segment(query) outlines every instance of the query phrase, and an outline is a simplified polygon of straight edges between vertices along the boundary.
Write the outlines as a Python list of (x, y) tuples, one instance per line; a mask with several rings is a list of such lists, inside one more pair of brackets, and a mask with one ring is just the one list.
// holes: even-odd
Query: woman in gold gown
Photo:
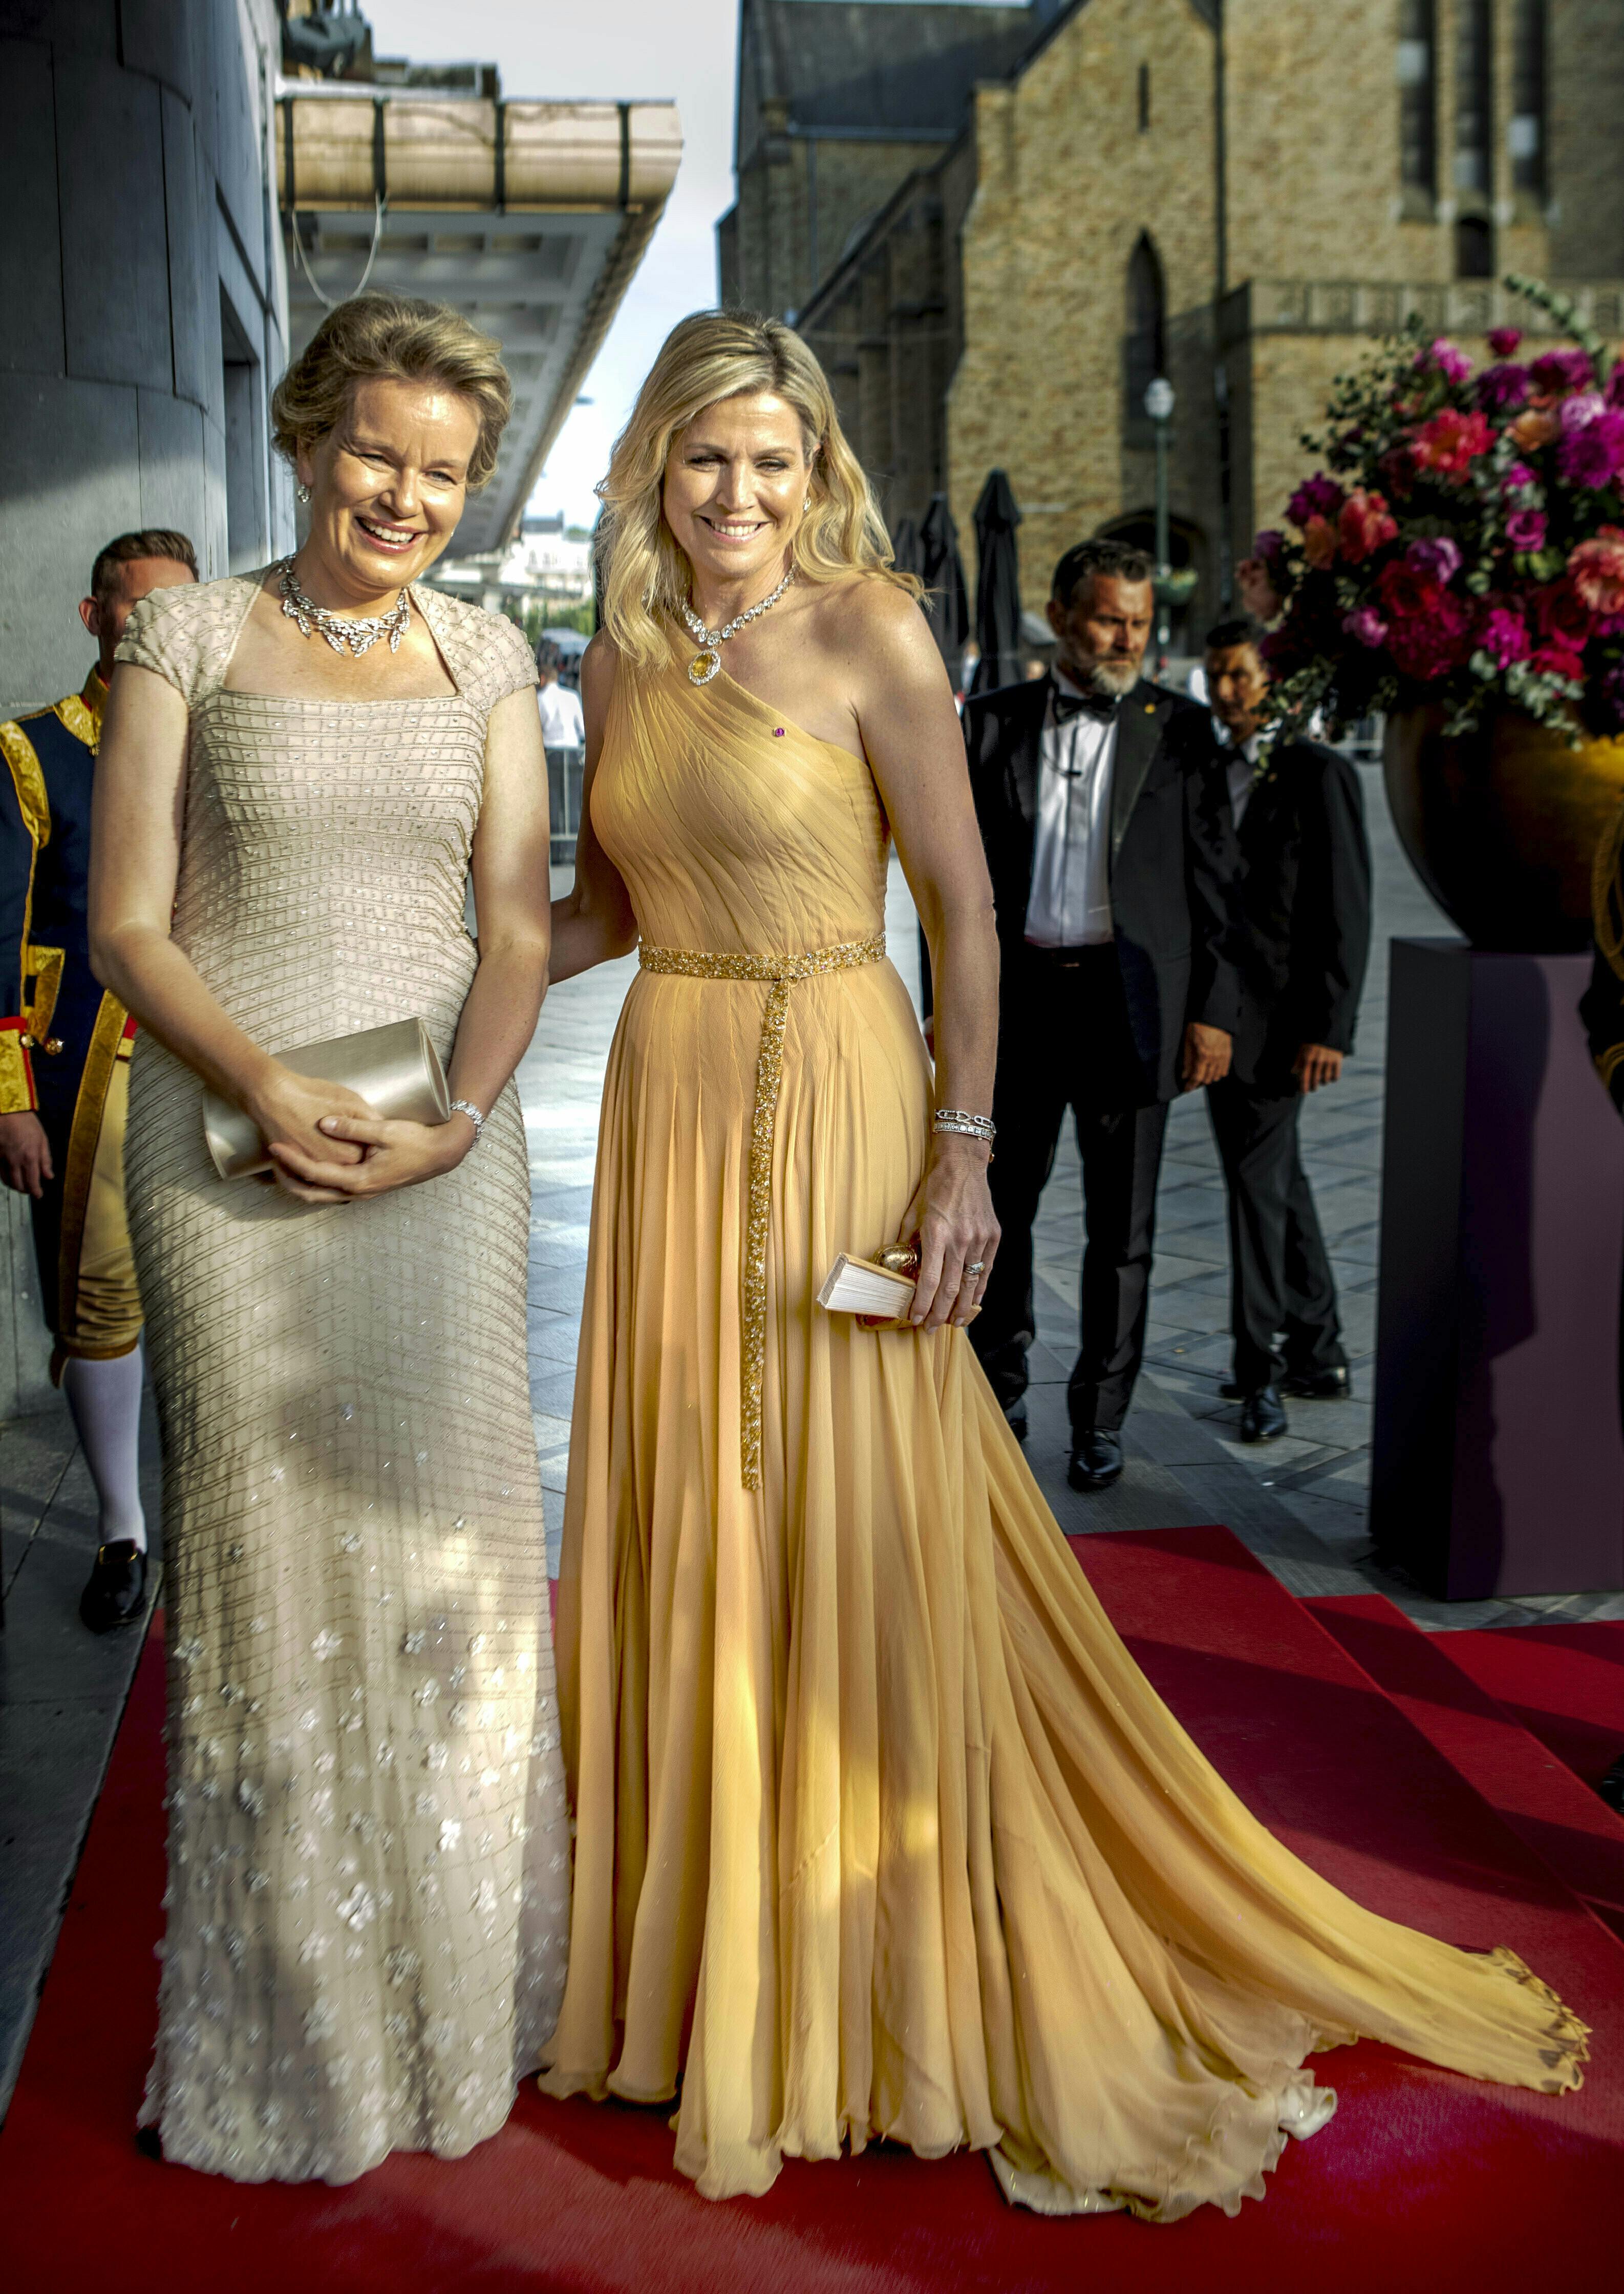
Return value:
[[(1310, 2052), (1368, 2034), (1473, 2075), (1554, 2091), (1578, 2084), (1585, 2027), (1508, 1952), (1472, 1956), (1368, 1914), (1291, 1856), (1243, 1808), (1158, 1701), (1112, 1631), (1042, 1498), (962, 1335), (996, 1242), (980, 1141), (932, 1127), (932, 1110), (989, 1107), (997, 966), (987, 887), (948, 686), (808, 350), (779, 323), (706, 313), (677, 329), (649, 377), (605, 482), (605, 628), (586, 656), (589, 811), (573, 895), (554, 910), (554, 979), (641, 943), (605, 1089), (557, 1617), (560, 1702), (577, 1829), (568, 1983), (544, 2087), (660, 2103), (678, 2094), (676, 2162), (710, 2197), (767, 2191), (786, 2154), (824, 2159), (883, 2135), (925, 2155), (984, 2148), (1010, 2196), (1055, 2213), (1126, 2208), (1163, 2219), (1258, 2194), (1287, 2138), (1322, 2126), (1336, 2101), (1303, 2067)], [(815, 1303), (834, 1259), (919, 1233), (922, 1265), (910, 1325), (874, 1330)], [(938, 989), (936, 1071), (880, 935), (893, 832), (930, 939)]]

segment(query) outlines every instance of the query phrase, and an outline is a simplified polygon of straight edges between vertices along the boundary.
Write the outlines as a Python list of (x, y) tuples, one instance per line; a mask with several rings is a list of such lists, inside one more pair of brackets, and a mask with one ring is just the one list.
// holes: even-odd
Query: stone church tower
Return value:
[[(1173, 382), (1174, 556), (1200, 574), (1190, 630), (1228, 602), (1233, 565), (1303, 470), (1299, 433), (1319, 419), (1331, 381), (1412, 311), (1474, 347), (1490, 324), (1529, 321), (1498, 282), (1509, 270), (1547, 278), (1577, 293), (1601, 332), (1624, 333), (1624, 0), (1084, 0), (1027, 9), (743, 0), (746, 56), (789, 21), (800, 36), (793, 84), (775, 83), (791, 150), (816, 153), (816, 196), (847, 234), (820, 229), (813, 253), (791, 162), (772, 239), (800, 252), (794, 276), (744, 259), (745, 221), (760, 141), (748, 147), (741, 90), (739, 205), (722, 227), (724, 295), (760, 307), (791, 309), (832, 375), (843, 417), (894, 522), (946, 490), (963, 534), (987, 469), (1005, 468), (1022, 508), (1023, 590), (1035, 606), (1060, 549), (1095, 530), (1148, 532), (1153, 487), (1152, 432), (1142, 411), (1144, 385), (1157, 373)], [(853, 68), (863, 20), (885, 20), (886, 72), (920, 94), (915, 144), (858, 138), (870, 165), (848, 179), (834, 130), (864, 77)], [(939, 19), (977, 25), (945, 67)], [(788, 129), (816, 106), (819, 136), (795, 138)]]

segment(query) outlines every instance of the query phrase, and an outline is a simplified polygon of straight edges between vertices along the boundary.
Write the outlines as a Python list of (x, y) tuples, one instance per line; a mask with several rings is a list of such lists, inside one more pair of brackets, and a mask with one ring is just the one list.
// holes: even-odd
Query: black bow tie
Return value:
[(1062, 726), (1071, 722), (1080, 716), (1087, 716), (1100, 722), (1109, 723), (1117, 712), (1120, 696), (1097, 695), (1092, 692), (1074, 693), (1064, 691), (1057, 685), (1053, 690), (1052, 704), (1056, 725)]

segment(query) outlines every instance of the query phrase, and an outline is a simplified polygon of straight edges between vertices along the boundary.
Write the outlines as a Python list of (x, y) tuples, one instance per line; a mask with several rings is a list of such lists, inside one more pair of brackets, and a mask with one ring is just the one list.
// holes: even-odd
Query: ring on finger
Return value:
[(964, 1276), (968, 1278), (979, 1277), (985, 1271), (985, 1262), (981, 1261), (965, 1262), (962, 1271)]

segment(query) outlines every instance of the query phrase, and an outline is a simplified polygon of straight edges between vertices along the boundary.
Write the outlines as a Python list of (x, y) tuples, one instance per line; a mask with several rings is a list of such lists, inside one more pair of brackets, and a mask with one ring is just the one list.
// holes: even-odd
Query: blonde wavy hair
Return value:
[(273, 444), (288, 460), (330, 432), (346, 415), (354, 385), (362, 379), (381, 378), (437, 384), (472, 403), (480, 430), (466, 481), (469, 492), (478, 491), (495, 471), (501, 438), (510, 415), (513, 395), (499, 344), (448, 305), (379, 291), (350, 297), (329, 311), (276, 386), (271, 407)]
[(658, 666), (668, 658), (677, 617), (689, 593), (688, 564), (662, 515), (663, 477), (673, 440), (709, 406), (744, 394), (770, 393), (786, 401), (800, 419), (810, 472), (810, 507), (795, 531), (790, 550), (798, 579), (821, 584), (857, 573), (921, 596), (918, 580), (894, 568), (889, 538), (867, 479), (844, 436), (826, 377), (812, 350), (791, 328), (776, 319), (735, 310), (690, 314), (670, 332), (648, 374), (597, 491), (604, 504), (595, 539), (601, 588), (601, 622), (618, 650), (637, 666)]

